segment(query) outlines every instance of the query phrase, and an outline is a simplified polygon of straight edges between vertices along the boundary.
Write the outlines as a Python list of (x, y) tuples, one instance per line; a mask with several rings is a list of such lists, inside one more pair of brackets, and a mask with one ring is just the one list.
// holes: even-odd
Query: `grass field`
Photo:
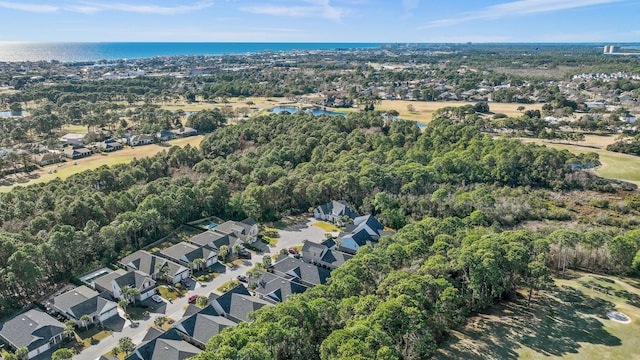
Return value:
[(599, 155), (602, 166), (593, 171), (601, 177), (626, 181), (640, 185), (640, 157), (631, 155), (607, 151), (606, 146), (615, 141), (615, 136), (601, 136), (587, 135), (585, 141), (578, 144), (558, 143), (553, 143), (537, 139), (522, 139), (523, 141), (536, 143), (559, 149), (565, 149), (577, 154), (582, 153), (594, 152)]
[[(86, 170), (92, 170), (104, 165), (109, 166), (129, 162), (134, 158), (150, 157), (170, 147), (153, 144), (132, 148), (128, 147), (122, 150), (110, 153), (99, 154), (95, 154), (87, 158), (75, 160), (76, 165), (73, 165), (74, 161), (68, 161), (59, 165), (50, 165), (33, 172), (28, 179), (23, 178), (13, 185), (7, 186), (0, 186), (0, 192), (8, 192), (15, 186), (46, 182), (56, 178), (65, 179), (72, 175), (79, 173)], [(188, 144), (193, 147), (198, 146), (204, 137), (202, 135), (169, 141), (170, 146), (185, 146)], [(49, 174), (48, 172), (55, 169), (58, 172)], [(17, 176), (24, 176), (24, 174), (20, 174)]]
[[(556, 288), (542, 292), (532, 300), (532, 304), (529, 308), (524, 294), (515, 301), (497, 306), (470, 319), (467, 325), (458, 331), (454, 331), (451, 338), (438, 352), (436, 359), (528, 359), (613, 360), (640, 359), (640, 287), (636, 281), (582, 273), (572, 273), (570, 279), (555, 279)], [(605, 313), (614, 309), (625, 314), (632, 320), (629, 324), (618, 323), (607, 318)]]
[[(423, 123), (427, 123), (431, 121), (436, 110), (446, 107), (457, 107), (476, 104), (472, 102), (452, 101), (438, 101), (434, 102), (420, 101), (392, 100), (383, 100), (380, 104), (376, 106), (376, 109), (385, 111), (390, 110), (395, 110), (400, 113), (399, 118), (418, 121)], [(489, 103), (490, 111), (494, 113), (502, 113), (512, 117), (517, 117), (522, 116), (522, 113), (516, 109), (520, 106), (524, 106), (526, 110), (541, 109), (543, 104), (530, 104), (508, 103)], [(413, 113), (408, 111), (407, 106), (411, 105), (414, 109)]]
[(320, 221), (313, 223), (314, 224), (312, 225), (320, 228), (327, 232), (338, 232), (341, 230), (334, 225), (323, 221)]

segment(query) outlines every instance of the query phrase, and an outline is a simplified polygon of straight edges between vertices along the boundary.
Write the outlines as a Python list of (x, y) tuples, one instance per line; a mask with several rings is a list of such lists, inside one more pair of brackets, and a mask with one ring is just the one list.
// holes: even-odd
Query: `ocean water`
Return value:
[(5, 62), (32, 61), (48, 61), (55, 60), (63, 62), (83, 62), (88, 61), (147, 58), (159, 56), (202, 55), (242, 54), (266, 51), (318, 50), (378, 48), (381, 44), (373, 43), (234, 43), (228, 42), (204, 43), (163, 43), (159, 42), (119, 43), (39, 43), (17, 42), (0, 42), (0, 61)]

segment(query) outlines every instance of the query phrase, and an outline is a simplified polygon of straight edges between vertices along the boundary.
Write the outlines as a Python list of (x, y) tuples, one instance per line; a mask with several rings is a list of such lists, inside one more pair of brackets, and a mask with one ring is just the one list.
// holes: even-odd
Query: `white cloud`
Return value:
[(259, 5), (245, 6), (240, 8), (241, 11), (252, 13), (278, 16), (301, 17), (315, 17), (320, 16), (324, 18), (336, 21), (340, 21), (347, 12), (347, 10), (343, 8), (339, 8), (331, 5), (329, 0), (303, 0), (307, 5), (284, 6), (280, 5)]
[(171, 15), (181, 13), (191, 12), (204, 9), (212, 6), (214, 2), (206, 1), (194, 3), (193, 5), (168, 6), (148, 5), (137, 5), (122, 3), (107, 3), (101, 4), (88, 2), (84, 2), (82, 6), (69, 7), (68, 9), (73, 11), (84, 12), (115, 11), (130, 12), (148, 14)]
[(89, 2), (80, 2), (71, 5), (59, 6), (36, 4), (29, 4), (8, 2), (0, 1), (0, 7), (10, 9), (31, 12), (50, 13), (62, 10), (81, 13), (90, 14), (106, 11), (116, 11), (140, 13), (151, 14), (169, 15), (190, 12), (200, 10), (212, 6), (214, 2), (208, 1), (197, 2), (192, 5), (168, 6), (146, 5), (137, 5), (122, 3), (106, 3), (102, 4)]
[(491, 6), (474, 12), (462, 13), (459, 17), (447, 18), (433, 21), (421, 27), (421, 29), (443, 27), (471, 21), (476, 20), (494, 20), (509, 17), (547, 12), (552, 12), (595, 5), (605, 4), (619, 2), (624, 0), (520, 0)]
[(417, 8), (419, 4), (419, 0), (403, 0), (402, 3), (403, 8), (406, 10), (411, 10)]
[(30, 12), (47, 13), (55, 12), (59, 10), (59, 8), (55, 6), (39, 4), (34, 4), (16, 3), (0, 1), (0, 7), (8, 9), (24, 11)]

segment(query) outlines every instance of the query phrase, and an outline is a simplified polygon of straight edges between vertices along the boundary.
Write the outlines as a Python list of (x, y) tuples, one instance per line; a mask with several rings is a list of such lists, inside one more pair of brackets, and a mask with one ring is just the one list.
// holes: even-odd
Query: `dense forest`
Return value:
[[(0, 306), (3, 316), (32, 299), (36, 291), (81, 272), (102, 265), (158, 239), (185, 222), (211, 215), (237, 220), (250, 215), (263, 222), (306, 211), (331, 199), (346, 199), (364, 213), (374, 213), (385, 225), (398, 230), (397, 237), (382, 239), (377, 247), (361, 251), (353, 260), (334, 272), (330, 283), (270, 309), (258, 311), (254, 322), (226, 330), (208, 344), (211, 351), (199, 356), (203, 359), (233, 358), (254, 359), (420, 359), (430, 354), (449, 328), (461, 323), (468, 314), (483, 308), (521, 288), (534, 290), (548, 282), (551, 269), (560, 272), (573, 267), (615, 273), (631, 273), (640, 269), (640, 233), (630, 230), (640, 223), (640, 199), (628, 194), (619, 202), (580, 203), (565, 194), (594, 190), (621, 193), (620, 186), (580, 170), (594, 163), (593, 155), (581, 155), (487, 135), (473, 117), (456, 118), (444, 111), (421, 133), (413, 122), (389, 121), (379, 112), (355, 113), (346, 117), (314, 116), (307, 114), (258, 116), (217, 130), (205, 138), (200, 149), (174, 147), (151, 158), (137, 159), (129, 164), (101, 168), (56, 181), (24, 187), (0, 195)], [(583, 216), (577, 212), (578, 207), (599, 211)], [(591, 199), (604, 199), (607, 195), (593, 191)], [(530, 221), (548, 225), (528, 230)]]

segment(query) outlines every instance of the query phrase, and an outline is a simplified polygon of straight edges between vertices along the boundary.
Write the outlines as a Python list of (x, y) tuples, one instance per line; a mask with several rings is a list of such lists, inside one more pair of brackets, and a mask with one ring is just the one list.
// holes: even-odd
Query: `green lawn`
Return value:
[(640, 157), (631, 155), (607, 151), (602, 147), (583, 146), (591, 144), (588, 143), (575, 145), (544, 142), (539, 139), (522, 139), (526, 142), (532, 142), (559, 149), (565, 149), (575, 154), (593, 152), (599, 155), (602, 166), (594, 171), (599, 176), (606, 178), (621, 180), (631, 182), (640, 185)]
[(334, 225), (323, 221), (320, 221), (313, 223), (314, 224), (312, 225), (320, 228), (327, 232), (337, 232), (341, 231)]
[(228, 291), (234, 288), (240, 284), (237, 280), (232, 280), (225, 283), (216, 289), (219, 292), (223, 293)]
[[(610, 360), (638, 359), (640, 343), (640, 289), (618, 278), (580, 273), (576, 273), (572, 279), (555, 279), (556, 288), (542, 293), (534, 299), (531, 307), (527, 307), (526, 297), (522, 296), (516, 301), (499, 305), (470, 319), (468, 324), (458, 331), (454, 331), (450, 341), (444, 344), (435, 359), (587, 359)], [(608, 319), (605, 314), (612, 309), (622, 312), (631, 318), (631, 324), (623, 324)]]
[(166, 286), (158, 286), (157, 288), (160, 296), (165, 299), (168, 300), (172, 301), (184, 295), (184, 292), (178, 291), (179, 290), (173, 288), (169, 288)]

